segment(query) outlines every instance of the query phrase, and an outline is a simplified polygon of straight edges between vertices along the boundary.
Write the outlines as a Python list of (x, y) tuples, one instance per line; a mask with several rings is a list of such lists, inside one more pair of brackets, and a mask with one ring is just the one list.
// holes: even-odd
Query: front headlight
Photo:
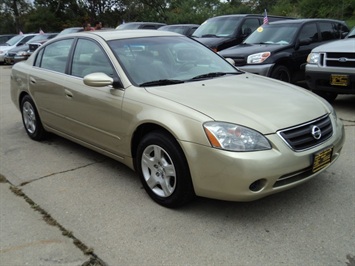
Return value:
[(15, 54), (18, 56), (24, 56), (28, 55), (28, 52), (26, 51), (20, 51)]
[(318, 63), (320, 59), (320, 53), (317, 53), (313, 52), (309, 54), (307, 58), (307, 63), (312, 64), (318, 64)]
[(250, 64), (258, 64), (263, 62), (272, 54), (269, 52), (264, 52), (260, 53), (254, 54), (248, 56), (247, 59), (247, 63)]
[(208, 122), (203, 125), (208, 139), (213, 147), (225, 150), (234, 151), (254, 151), (267, 150), (272, 148), (268, 140), (260, 133), (256, 131), (249, 128), (234, 124), (223, 122)]

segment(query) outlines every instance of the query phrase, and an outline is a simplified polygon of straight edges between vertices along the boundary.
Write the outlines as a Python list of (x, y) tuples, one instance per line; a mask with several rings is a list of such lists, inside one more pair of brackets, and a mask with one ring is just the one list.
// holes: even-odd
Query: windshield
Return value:
[(293, 25), (284, 25), (276, 24), (274, 25), (265, 25), (261, 26), (250, 35), (244, 42), (246, 44), (270, 44), (287, 45), (292, 43), (295, 38), (299, 26)]
[(215, 78), (223, 75), (236, 74), (241, 73), (218, 55), (208, 48), (195, 41), (183, 36), (168, 36), (170, 37), (138, 38), (114, 40), (108, 42), (115, 55), (133, 84), (140, 86), (146, 83), (157, 84), (158, 80), (163, 85), (174, 84), (194, 80), (198, 77), (201, 79)]
[(216, 17), (218, 18), (213, 18), (206, 21), (198, 27), (196, 31), (194, 32), (193, 37), (197, 37), (201, 38), (206, 37), (229, 37), (234, 36), (235, 31), (238, 26), (239, 22), (241, 21), (241, 17)]
[(348, 34), (346, 37), (347, 38), (355, 38), (355, 27), (353, 28), (352, 29)]
[(181, 34), (185, 34), (185, 32), (189, 29), (188, 27), (180, 26), (164, 26), (158, 29), (161, 30), (175, 32)]
[(6, 42), (8, 45), (12, 46), (17, 44), (23, 37), (23, 35), (17, 35), (15, 36)]
[(124, 30), (135, 29), (139, 28), (141, 24), (137, 24), (133, 23), (132, 24), (128, 23), (124, 24), (122, 24), (116, 28), (119, 30)]

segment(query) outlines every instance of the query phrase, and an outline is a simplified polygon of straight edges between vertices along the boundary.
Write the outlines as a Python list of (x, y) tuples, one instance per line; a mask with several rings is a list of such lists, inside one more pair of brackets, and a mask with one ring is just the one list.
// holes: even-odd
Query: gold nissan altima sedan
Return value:
[(320, 174), (338, 158), (344, 142), (344, 129), (333, 108), (318, 96), (294, 85), (241, 71), (212, 51), (196, 41), (172, 32), (143, 30), (126, 31), (96, 31), (71, 34), (55, 38), (39, 48), (27, 61), (14, 65), (11, 76), (11, 98), (21, 113), (25, 130), (30, 138), (38, 141), (44, 139), (49, 131), (85, 146), (125, 164), (137, 172), (146, 191), (153, 200), (164, 206), (172, 208), (185, 204), (197, 196), (233, 201), (250, 201), (294, 187)]

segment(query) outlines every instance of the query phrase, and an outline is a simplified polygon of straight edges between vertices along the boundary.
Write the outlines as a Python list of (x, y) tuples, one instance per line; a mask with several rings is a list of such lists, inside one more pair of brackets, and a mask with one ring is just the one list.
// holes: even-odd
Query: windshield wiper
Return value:
[(202, 38), (215, 37), (219, 37), (217, 35), (213, 34), (206, 34), (201, 36)]
[(199, 80), (209, 78), (213, 78), (222, 76), (227, 75), (235, 75), (244, 73), (242, 72), (212, 72), (210, 73), (204, 74), (196, 76), (190, 79), (190, 81)]
[(184, 83), (184, 81), (180, 80), (164, 79), (159, 80), (151, 81), (140, 84), (139, 85), (140, 87), (151, 86), (159, 86), (170, 85)]

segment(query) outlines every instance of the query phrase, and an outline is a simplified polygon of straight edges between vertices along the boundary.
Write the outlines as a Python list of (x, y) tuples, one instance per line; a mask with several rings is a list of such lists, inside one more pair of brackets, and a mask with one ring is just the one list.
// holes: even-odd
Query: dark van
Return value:
[[(264, 15), (248, 14), (235, 14), (233, 15), (226, 15), (214, 17), (207, 20), (199, 26), (192, 36), (194, 38), (198, 41), (209, 47), (216, 52), (239, 44), (254, 31), (263, 23)], [(268, 16), (268, 21), (270, 22), (280, 20), (289, 19), (293, 19), (293, 18), (278, 16)]]
[(305, 79), (305, 71), (304, 67), (308, 56), (312, 49), (324, 43), (344, 38), (348, 34), (349, 30), (345, 22), (337, 20), (327, 19), (296, 19), (298, 20), (281, 21), (273, 22), (267, 25), (261, 26), (248, 37), (242, 44), (223, 50), (219, 54), (226, 58), (230, 58), (234, 60), (236, 66), (242, 70), (256, 74), (262, 75), (288, 82), (295, 83)]

